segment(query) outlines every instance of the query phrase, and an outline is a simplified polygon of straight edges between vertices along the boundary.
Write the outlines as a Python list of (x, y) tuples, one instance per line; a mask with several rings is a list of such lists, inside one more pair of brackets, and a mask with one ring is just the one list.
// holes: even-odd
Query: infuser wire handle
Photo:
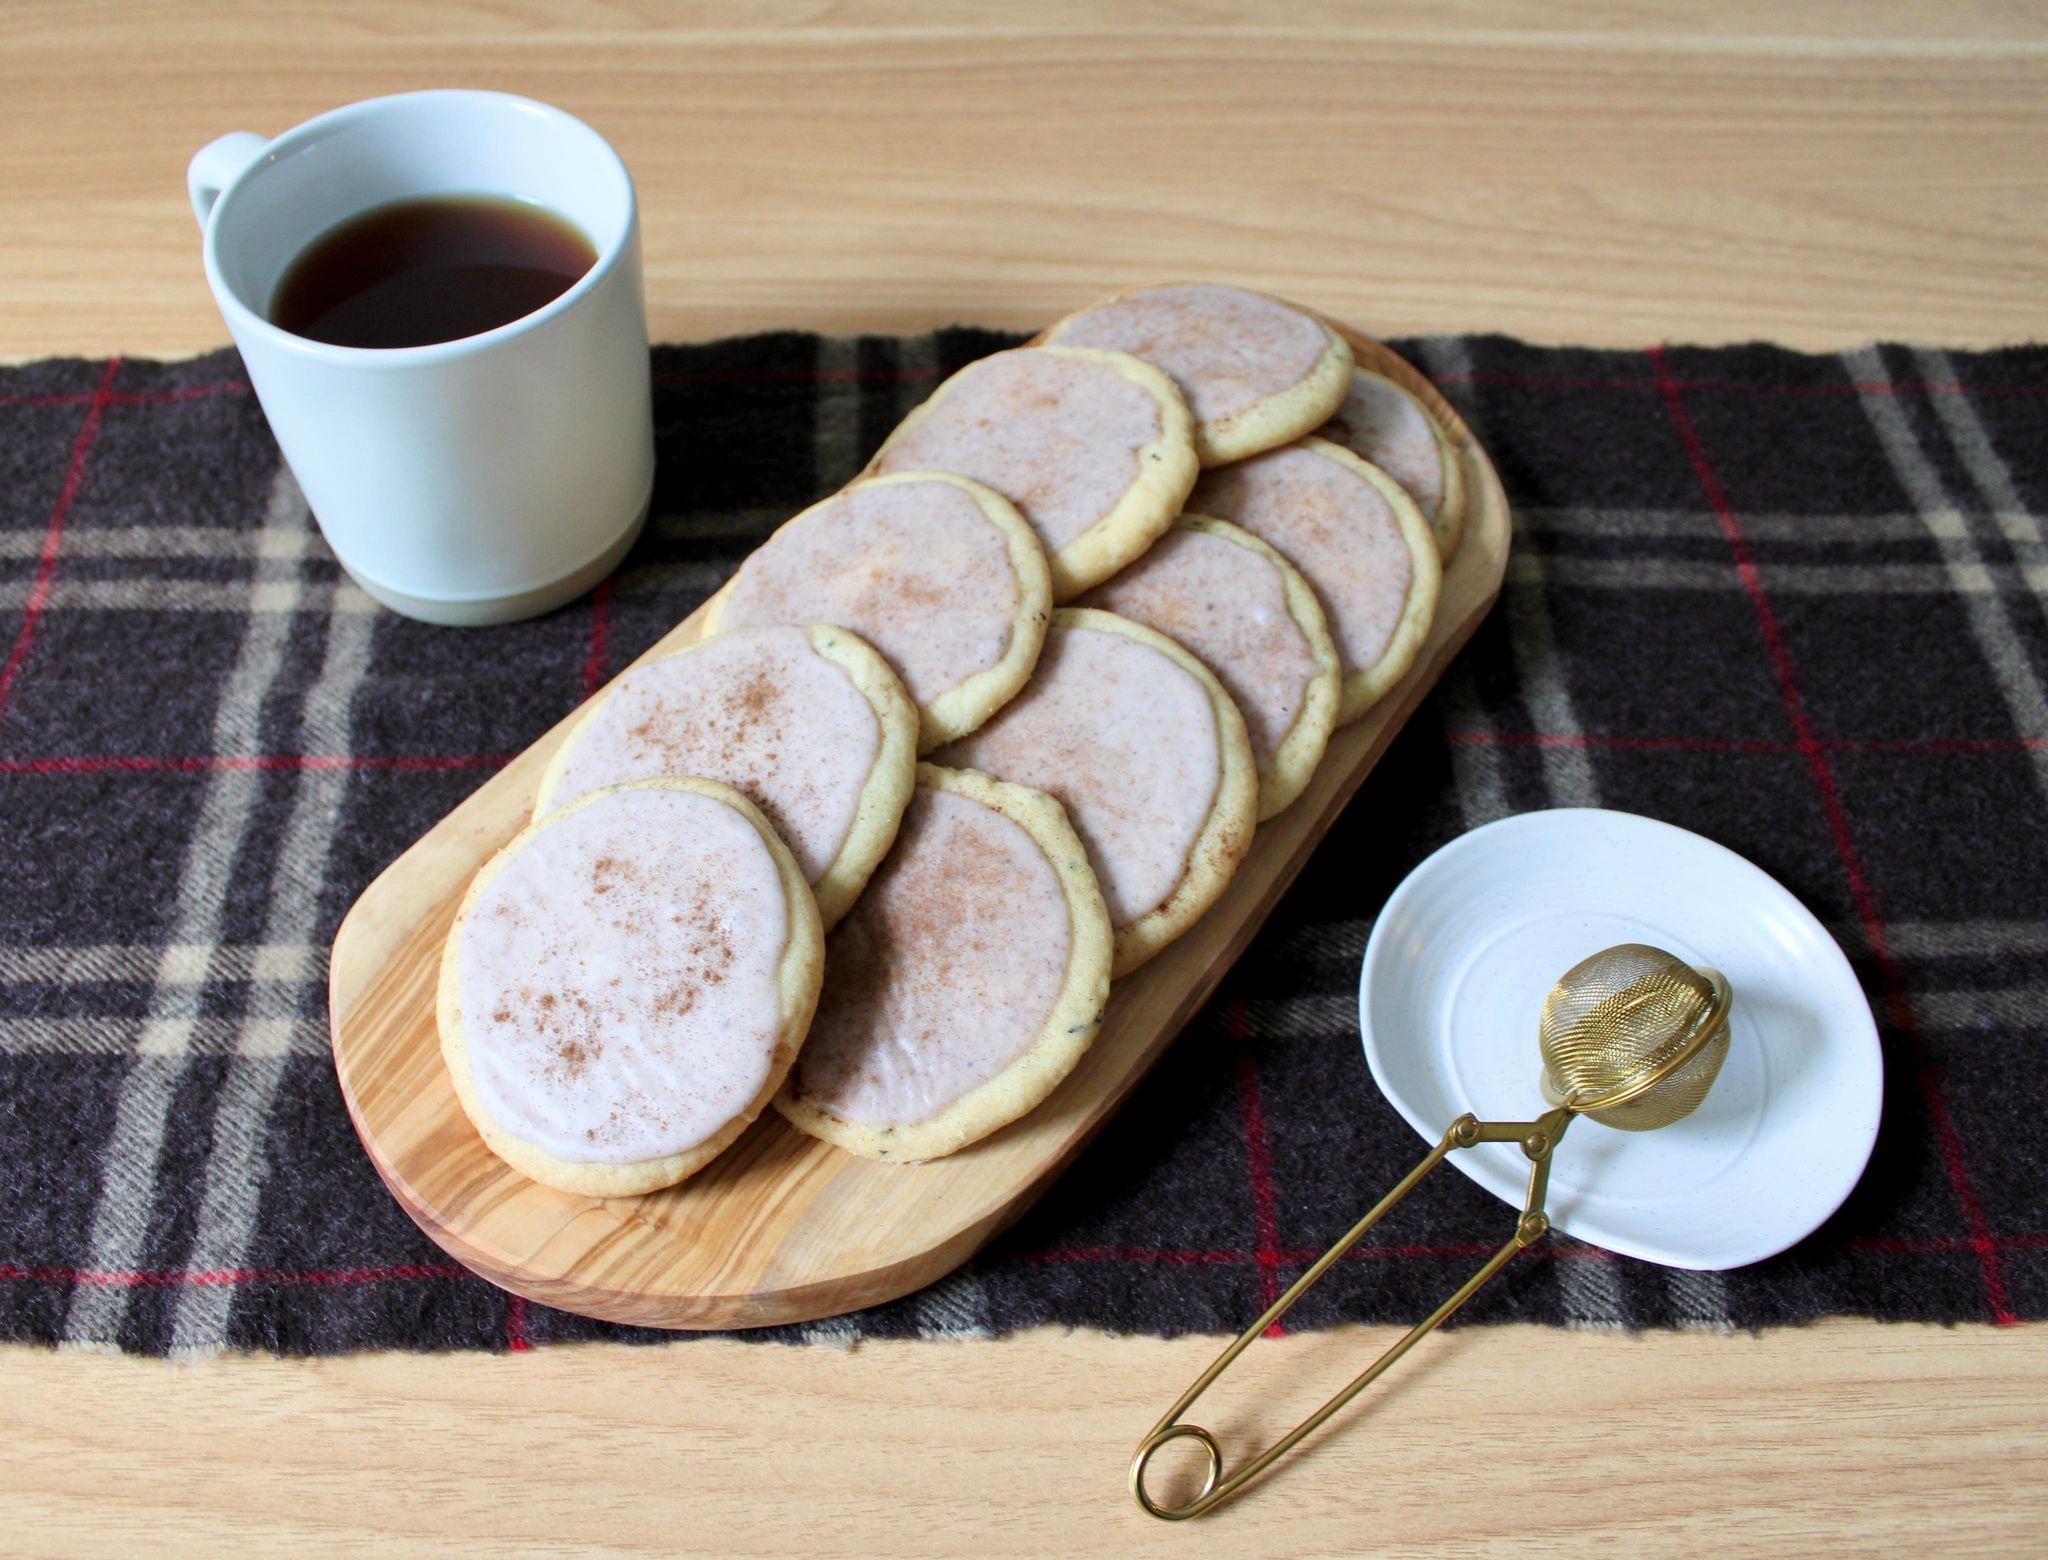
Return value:
[[(1513, 1257), (1545, 1236), (1551, 1227), (1544, 1209), (1552, 1152), (1579, 1108), (1575, 1095), (1533, 1121), (1481, 1122), (1469, 1113), (1460, 1116), (1418, 1164), (1226, 1348), (1174, 1404), (1138, 1446), (1128, 1471), (1131, 1494), (1149, 1515), (1172, 1522), (1197, 1517), (1230, 1498), (1351, 1401), (1420, 1340), (1458, 1310)], [(1258, 1336), (1293, 1307), (1336, 1261), (1354, 1246), (1452, 1150), (1489, 1142), (1517, 1142), (1532, 1163), (1525, 1208), (1512, 1235), (1470, 1278), (1359, 1375), (1301, 1423), (1225, 1479), (1220, 1445), (1206, 1428), (1179, 1419)], [(1169, 1441), (1191, 1437), (1202, 1446), (1207, 1466), (1202, 1486), (1195, 1498), (1178, 1508), (1159, 1505), (1146, 1491), (1145, 1476), (1151, 1455)]]

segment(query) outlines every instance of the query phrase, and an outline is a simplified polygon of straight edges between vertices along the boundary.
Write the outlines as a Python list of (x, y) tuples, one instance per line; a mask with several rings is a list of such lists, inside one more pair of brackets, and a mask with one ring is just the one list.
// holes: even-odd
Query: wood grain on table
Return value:
[[(0, 5), (0, 356), (194, 353), (227, 340), (201, 279), (182, 170), (199, 144), (235, 127), (273, 132), (351, 98), (435, 84), (488, 86), (540, 95), (586, 117), (621, 147), (641, 186), (653, 334), (683, 340), (771, 326), (900, 331), (955, 321), (1030, 327), (1113, 285), (1170, 274), (1228, 277), (1294, 295), (1379, 334), (1483, 329), (1610, 345), (1764, 337), (1819, 348), (1893, 336), (1966, 346), (2048, 336), (2048, 9), (2014, 0), (1681, 6), (1622, 0), (1255, 6), (1249, 0), (725, 6), (640, 0), (32, 5)], [(1342, 1553), (1443, 1544), (1575, 1548), (1618, 1537), (1636, 1551), (2039, 1550), (2048, 1521), (2048, 1327), (1927, 1329), (1842, 1322), (1755, 1338), (1474, 1329), (1429, 1341), (1382, 1402), (1343, 1417), (1314, 1455), (1235, 1507), (1181, 1529), (1146, 1523), (1121, 1489), (1129, 1447), (1220, 1344), (1036, 1332), (989, 1344), (868, 1344), (850, 1353), (715, 1341), (480, 1356), (162, 1363), (0, 1350), (0, 1548), (99, 1554), (131, 1546), (786, 1553)], [(1211, 1420), (1232, 1450), (1284, 1425), (1385, 1341), (1347, 1328), (1262, 1345)]]
[[(1527, 1328), (1471, 1328), (1430, 1338), (1400, 1368), (1406, 1384), (1347, 1418), (1240, 1500), (1192, 1523), (1164, 1525), (1140, 1514), (1122, 1489), (1130, 1447), (1218, 1343), (1049, 1334), (986, 1344), (892, 1342), (839, 1350), (703, 1339), (654, 1349), (566, 1348), (447, 1362), (387, 1353), (314, 1363), (218, 1362), (194, 1370), (150, 1361), (17, 1352), (7, 1363), (8, 1434), (0, 1439), (6, 1549), (99, 1556), (142, 1550), (331, 1553), (348, 1546), (488, 1556), (597, 1550), (700, 1556), (1184, 1555), (1229, 1557), (1527, 1550), (1612, 1554), (2040, 1552), (2044, 1520), (2041, 1350), (2008, 1335), (1996, 1353), (1939, 1328), (1831, 1323), (1758, 1337), (1681, 1334), (1642, 1339)], [(1393, 1336), (1346, 1328), (1294, 1337), (1246, 1359), (1207, 1417), (1230, 1453), (1286, 1428)]]
[(621, 148), (642, 192), (651, 326), (659, 340), (773, 327), (899, 331), (958, 321), (1033, 328), (1113, 284), (1197, 272), (1272, 288), (1379, 334), (1498, 328), (1542, 340), (1642, 345), (1664, 337), (1842, 345), (1884, 336), (1978, 345), (2042, 332), (2048, 304), (2048, 8), (2021, 0), (1864, 0), (1854, 5), (1731, 0), (1709, 7), (1622, 0), (1394, 0), (1381, 4), (1065, 0), (852, 5), (774, 0), (744, 8), (653, 0), (379, 0), (339, 8), (291, 0), (179, 6), (128, 2), (0, 8), (0, 354), (192, 353), (226, 340), (202, 281), (182, 175), (191, 152), (230, 128), (274, 132), (352, 98), (443, 84), (530, 92), (583, 115)]

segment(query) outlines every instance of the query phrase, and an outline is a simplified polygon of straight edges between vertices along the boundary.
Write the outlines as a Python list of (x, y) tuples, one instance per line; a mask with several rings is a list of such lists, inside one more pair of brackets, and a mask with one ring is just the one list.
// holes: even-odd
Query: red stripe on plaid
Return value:
[[(1158, 1265), (1188, 1267), (1261, 1263), (1262, 1257), (1258, 1251), (1204, 1250), (1118, 1246), (1053, 1247), (1018, 1255), (1014, 1260), (1025, 1265), (1094, 1264)], [(1365, 1261), (1450, 1260), (1491, 1257), (1499, 1250), (1499, 1241), (1472, 1241), (1357, 1245), (1346, 1252), (1345, 1259)], [(1564, 1239), (1527, 1247), (1525, 1254), (1562, 1260), (1617, 1261), (1624, 1259), (1603, 1248)], [(1269, 1253), (1278, 1265), (1306, 1266), (1324, 1256), (1323, 1250), (1289, 1249)]]
[[(1756, 754), (1806, 754), (1811, 750), (1796, 741), (1614, 734), (1515, 732), (1476, 729), (1446, 731), (1446, 741), (1453, 745), (1675, 751)], [(1858, 740), (1817, 738), (1815, 744), (1821, 752), (1893, 756), (1942, 755), (1988, 755), (2048, 749), (2048, 738), (1978, 739), (1878, 739)]]
[(231, 381), (196, 385), (160, 392), (111, 392), (102, 397), (98, 392), (80, 392), (0, 396), (0, 406), (24, 406), (49, 407), (93, 404), (98, 401), (104, 404), (121, 406), (169, 404), (228, 394), (247, 394), (253, 389), (247, 381)]
[(1192, 1266), (1244, 1264), (1258, 1260), (1255, 1252), (1227, 1250), (1195, 1250), (1117, 1246), (1065, 1246), (1017, 1253), (1011, 1260), (1023, 1265), (1114, 1264)]
[(652, 376), (655, 388), (806, 385), (827, 384), (883, 385), (939, 378), (941, 370), (934, 364), (907, 364), (898, 366), (873, 368), (762, 370), (694, 373), (666, 373)]
[(522, 1296), (509, 1293), (505, 1321), (505, 1338), (507, 1351), (512, 1353), (531, 1352), (534, 1346), (529, 1336), (529, 1318), (528, 1301)]
[[(1237, 1078), (1254, 1227), (1259, 1284), (1259, 1305), (1262, 1312), (1276, 1301), (1280, 1294), (1277, 1214), (1262, 1102), (1255, 1059), (1248, 1048), (1240, 1050)], [(1233, 1001), (1226, 1010), (1226, 1025), (1231, 1038), (1242, 1047), (1248, 1038), (1248, 1017), (1244, 1003)], [(1267, 1328), (1267, 1337), (1283, 1336), (1284, 1326), (1278, 1319)]]
[[(1263, 1260), (1257, 1250), (1183, 1249), (1109, 1245), (1055, 1247), (1017, 1254), (1012, 1260), (1023, 1265), (1120, 1264), (1188, 1267), (1255, 1264)], [(1454, 1260), (1489, 1257), (1499, 1249), (1497, 1241), (1472, 1241), (1358, 1245), (1346, 1253), (1347, 1260), (1381, 1261)], [(1976, 1254), (1978, 1243), (1970, 1237), (1878, 1237), (1861, 1238), (1846, 1243), (1846, 1251), (1889, 1255)], [(1599, 1246), (1563, 1239), (1546, 1241), (1528, 1248), (1523, 1255), (1571, 1261), (1617, 1261), (1625, 1259)], [(2048, 1249), (2048, 1234), (1990, 1237), (1990, 1243), (2000, 1252)], [(1279, 1264), (1305, 1266), (1323, 1256), (1323, 1251), (1303, 1249), (1272, 1252)]]
[(223, 770), (299, 771), (357, 769), (391, 771), (438, 771), (501, 768), (517, 755), (341, 755), (269, 754), (228, 756), (94, 755), (55, 756), (29, 759), (0, 760), (0, 775), (94, 774), (108, 772), (207, 772)]
[(247, 379), (181, 387), (161, 392), (118, 393), (112, 398), (114, 405), (170, 404), (224, 395), (240, 395), (252, 393), (254, 388)]
[(114, 380), (122, 360), (110, 356), (73, 444), (66, 475), (51, 511), (39, 556), (38, 571), (26, 604), (17, 637), (4, 667), (0, 667), (0, 720), (4, 720), (7, 704), (14, 684), (25, 661), (48, 600), (64, 525), (82, 482), (88, 456), (100, 430)]
[[(1937, 381), (1845, 382), (1795, 384), (1726, 379), (1682, 379), (1669, 375), (1646, 379), (1629, 376), (1566, 376), (1504, 372), (1434, 375), (1435, 383), (1543, 389), (1720, 392), (1801, 396), (1837, 396), (1869, 393), (1894, 394), (1898, 393), (2037, 396), (2048, 395), (2048, 386), (2027, 384), (1969, 384)], [(1664, 347), (1648, 349), (1653, 357), (1665, 353)]]
[(591, 598), (592, 613), (587, 652), (582, 674), (582, 692), (586, 699), (595, 694), (605, 681), (610, 619), (610, 603), (613, 577), (608, 576), (594, 588)]
[(418, 1264), (314, 1270), (247, 1268), (208, 1270), (103, 1270), (63, 1266), (33, 1267), (0, 1263), (0, 1281), (69, 1283), (74, 1285), (134, 1288), (170, 1288), (268, 1284), (322, 1287), (335, 1287), (393, 1281), (471, 1278), (470, 1271), (456, 1264)]
[[(1971, 1237), (1904, 1237), (1876, 1236), (1850, 1242), (1850, 1249), (1885, 1254), (1978, 1254), (1979, 1241)], [(1989, 1237), (1990, 1244), (1998, 1251), (2022, 1251), (2048, 1248), (2048, 1234)]]
[(2017, 1325), (2017, 1315), (2011, 1311), (1988, 1224), (1969, 1172), (1964, 1149), (1906, 995), (1902, 976), (1889, 951), (1885, 925), (1861, 860), (1826, 750), (1818, 740), (1798, 683), (1795, 668), (1738, 518), (1705, 451), (1661, 346), (1648, 353), (1676, 432), (1729, 548), (1738, 576), (1750, 598), (1796, 742), (1807, 762), (1865, 937), (1878, 967), (1891, 1020), (1919, 1058), (1917, 1079), (1943, 1164), (1979, 1260), (1987, 1305), (1998, 1325)]

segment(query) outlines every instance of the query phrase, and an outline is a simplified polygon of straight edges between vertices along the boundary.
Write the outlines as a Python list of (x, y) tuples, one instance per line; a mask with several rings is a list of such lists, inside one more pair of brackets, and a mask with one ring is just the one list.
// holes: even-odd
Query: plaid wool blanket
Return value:
[[(764, 1336), (980, 1335), (1044, 1322), (1160, 1334), (1239, 1328), (1414, 1159), (1422, 1145), (1372, 1087), (1355, 1028), (1356, 968), (1378, 904), (1425, 853), (1483, 820), (1547, 805), (1608, 805), (1668, 819), (1727, 843), (1784, 881), (1833, 927), (1856, 962), (1882, 1026), (1889, 1078), (1880, 1144), (1857, 1194), (1821, 1232), (1779, 1259), (1728, 1274), (1676, 1273), (1556, 1239), (1483, 1291), (1465, 1318), (1619, 1328), (1764, 1326), (1833, 1314), (2001, 1322), (2048, 1312), (2048, 1030), (2048, 348), (1965, 354), (1887, 346), (1820, 358), (1764, 347), (1608, 352), (1442, 337), (1403, 347), (1463, 408), (1505, 476), (1518, 527), (1502, 603), (1375, 773), (1219, 993), (1090, 1150), (1018, 1226), (952, 1279), (876, 1311)], [(0, 371), (0, 1338), (141, 1351), (511, 1348), (629, 1332), (517, 1302), (448, 1262), (385, 1194), (346, 1121), (327, 1051), (324, 955), (341, 915), (371, 876), (480, 781), (700, 602), (781, 519), (842, 482), (941, 376), (1014, 338), (964, 328), (904, 339), (772, 335), (655, 351), (660, 486), (646, 539), (595, 596), (539, 621), (486, 630), (432, 629), (380, 611), (338, 573), (229, 353), (178, 363), (53, 361)], [(1460, 1175), (1435, 1176), (1291, 1315), (1289, 1326), (1418, 1318), (1500, 1238), (1506, 1211)]]

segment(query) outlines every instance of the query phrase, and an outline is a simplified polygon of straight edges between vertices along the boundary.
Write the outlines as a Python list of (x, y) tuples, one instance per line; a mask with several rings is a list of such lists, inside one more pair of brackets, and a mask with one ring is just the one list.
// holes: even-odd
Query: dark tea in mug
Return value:
[(479, 196), (440, 196), (396, 201), (350, 217), (313, 240), (289, 265), (275, 289), (268, 312), (272, 324), (310, 340), (344, 347), (401, 348), (433, 344), (481, 334), (534, 312), (565, 292), (596, 263), (595, 247), (580, 229), (541, 206), (516, 200)]

